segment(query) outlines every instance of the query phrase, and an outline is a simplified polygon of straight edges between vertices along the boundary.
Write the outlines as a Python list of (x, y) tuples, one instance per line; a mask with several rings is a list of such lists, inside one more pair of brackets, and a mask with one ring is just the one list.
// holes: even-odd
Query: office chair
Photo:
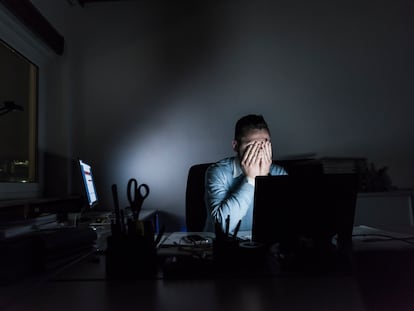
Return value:
[(198, 164), (191, 166), (188, 173), (186, 191), (186, 199), (185, 203), (186, 213), (186, 224), (188, 232), (198, 232), (203, 231), (207, 214), (206, 208), (204, 200), (204, 193), (205, 173), (207, 169), (212, 163), (204, 163), (202, 164)]

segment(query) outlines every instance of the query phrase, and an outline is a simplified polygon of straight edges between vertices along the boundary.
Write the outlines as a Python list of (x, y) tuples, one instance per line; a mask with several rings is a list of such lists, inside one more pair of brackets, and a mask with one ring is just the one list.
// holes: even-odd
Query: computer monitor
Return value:
[(302, 176), (266, 176), (256, 177), (254, 200), (252, 235), (252, 240), (270, 245), (278, 243), (288, 245), (309, 239), (317, 243), (336, 238), (338, 248), (348, 251), (352, 244), (352, 234), (355, 210), (358, 176), (354, 174), (307, 174)]
[(88, 209), (93, 208), (97, 206), (98, 204), (98, 198), (95, 184), (91, 165), (80, 159), (78, 159), (79, 166), (82, 179), (82, 190), (83, 196), (85, 199), (87, 206)]

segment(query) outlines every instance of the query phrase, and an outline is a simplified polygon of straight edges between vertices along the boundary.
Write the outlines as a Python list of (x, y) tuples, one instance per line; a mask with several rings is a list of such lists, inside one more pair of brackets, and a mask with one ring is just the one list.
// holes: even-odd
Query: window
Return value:
[(2, 145), (0, 149), (0, 182), (13, 183), (33, 183), (38, 181), (37, 158), (37, 117), (38, 95), (38, 67), (3, 41), (0, 41), (0, 129)]

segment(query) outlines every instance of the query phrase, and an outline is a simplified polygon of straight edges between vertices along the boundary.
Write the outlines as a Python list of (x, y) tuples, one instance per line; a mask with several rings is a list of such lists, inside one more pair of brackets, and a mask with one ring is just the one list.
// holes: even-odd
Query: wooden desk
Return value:
[(176, 311), (197, 310), (195, 311), (228, 310), (248, 311), (257, 310), (333, 310), (337, 311), (374, 310), (393, 310), (397, 311), (414, 310), (414, 267), (412, 263), (414, 258), (414, 247), (402, 242), (392, 243), (387, 242), (371, 243), (355, 239), (355, 273), (350, 276), (295, 276), (273, 277), (224, 277), (213, 279), (178, 279), (170, 280), (158, 279), (108, 282), (105, 278), (105, 259), (103, 255), (90, 257), (64, 271), (55, 277), (39, 285), (7, 309), (12, 311), (29, 310), (117, 310)]

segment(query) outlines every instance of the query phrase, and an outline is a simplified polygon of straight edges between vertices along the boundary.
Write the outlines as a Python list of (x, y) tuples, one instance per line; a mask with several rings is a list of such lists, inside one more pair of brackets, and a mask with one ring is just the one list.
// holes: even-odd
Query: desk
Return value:
[(226, 310), (250, 311), (255, 310), (318, 310), (352, 311), (365, 310), (393, 310), (398, 311), (413, 310), (414, 302), (414, 247), (406, 243), (395, 241), (391, 243), (386, 241), (372, 243), (364, 242), (362, 238), (355, 238), (354, 243), (355, 274), (348, 276), (295, 276), (273, 277), (224, 277), (213, 279), (180, 279), (168, 280), (160, 279), (106, 282), (104, 271), (106, 257), (99, 255), (87, 258), (37, 287), (7, 309), (11, 311), (30, 310), (113, 310), (178, 311), (195, 310), (199, 311)]
[[(397, 311), (414, 310), (414, 245), (406, 242), (395, 240), (390, 240), (382, 235), (389, 235), (387, 231), (360, 226), (354, 228), (354, 233), (367, 233), (371, 235), (365, 238), (354, 237), (354, 248), (355, 276), (358, 281), (359, 289), (366, 305), (370, 307), (366, 310), (393, 310)], [(408, 226), (397, 229), (393, 228), (395, 232), (389, 233), (394, 237), (401, 238), (414, 235), (414, 230)], [(414, 238), (408, 241), (414, 244)], [(394, 233), (398, 231), (405, 234)]]
[(96, 267), (103, 263), (88, 261), (84, 262), (51, 281), (45, 283), (8, 310), (16, 311), (21, 310), (140, 310), (174, 311), (193, 310), (201, 311), (228, 310), (250, 311), (255, 310), (303, 310), (306, 306), (306, 310), (364, 310), (363, 301), (360, 295), (357, 282), (351, 277), (330, 278), (230, 278), (191, 280), (143, 280), (124, 282), (119, 281), (105, 282), (96, 271)]

